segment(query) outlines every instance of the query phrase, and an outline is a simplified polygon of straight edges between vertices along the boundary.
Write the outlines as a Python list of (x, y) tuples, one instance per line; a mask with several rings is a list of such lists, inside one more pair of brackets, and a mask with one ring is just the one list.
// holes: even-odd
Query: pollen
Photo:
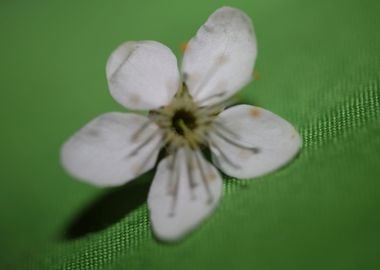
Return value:
[(188, 48), (188, 42), (182, 42), (180, 45), (180, 49), (182, 53), (186, 53), (185, 52)]
[(260, 80), (261, 77), (259, 72), (255, 69), (254, 69), (252, 73), (252, 76), (254, 80)]

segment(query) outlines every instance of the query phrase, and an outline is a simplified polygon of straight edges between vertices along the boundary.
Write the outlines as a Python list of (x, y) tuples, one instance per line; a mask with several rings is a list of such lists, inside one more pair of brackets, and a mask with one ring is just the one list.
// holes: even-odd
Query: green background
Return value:
[[(0, 140), (0, 269), (305, 269), (380, 269), (380, 2), (375, 0), (319, 1), (292, 0), (206, 1), (202, 0), (184, 1), (91, 0), (85, 1), (2, 0), (0, 4)], [(303, 150), (294, 162), (281, 170), (252, 181), (241, 181), (225, 177), (223, 198), (216, 212), (197, 230), (182, 242), (174, 245), (163, 244), (154, 239), (151, 232), (145, 199), (153, 173), (149, 173), (120, 189), (99, 189), (74, 180), (63, 171), (59, 163), (59, 147), (70, 135), (91, 119), (104, 112), (125, 110), (108, 95), (104, 69), (108, 54), (123, 41), (151, 39), (167, 44), (180, 57), (179, 45), (190, 38), (213, 11), (224, 4), (240, 8), (253, 18), (259, 45), (257, 66), (260, 77), (241, 92), (242, 102), (259, 105), (286, 118), (299, 129), (304, 140)]]

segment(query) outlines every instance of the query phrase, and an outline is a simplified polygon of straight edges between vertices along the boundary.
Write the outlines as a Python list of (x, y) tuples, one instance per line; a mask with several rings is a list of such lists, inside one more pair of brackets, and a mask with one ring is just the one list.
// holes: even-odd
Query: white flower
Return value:
[(241, 11), (228, 7), (223, 7), (214, 12), (189, 43), (185, 52), (180, 74), (175, 56), (166, 46), (154, 41), (126, 42), (116, 49), (109, 58), (106, 68), (107, 77), (111, 94), (117, 101), (126, 107), (137, 110), (150, 110), (149, 118), (138, 114), (113, 112), (104, 114), (91, 121), (65, 143), (61, 154), (63, 166), (75, 177), (99, 186), (113, 186), (125, 184), (154, 167), (160, 149), (166, 149), (167, 156), (160, 162), (148, 195), (148, 203), (153, 230), (158, 239), (169, 241), (177, 240), (193, 229), (213, 211), (222, 194), (222, 179), (217, 169), (204, 158), (202, 151), (206, 148), (210, 149), (212, 162), (222, 171), (231, 176), (239, 178), (251, 178), (268, 173), (282, 166), (294, 157), (301, 145), (300, 136), (290, 123), (269, 111), (249, 105), (239, 105), (224, 110), (223, 103), (251, 80), (253, 66), (256, 58), (256, 41), (251, 20)]

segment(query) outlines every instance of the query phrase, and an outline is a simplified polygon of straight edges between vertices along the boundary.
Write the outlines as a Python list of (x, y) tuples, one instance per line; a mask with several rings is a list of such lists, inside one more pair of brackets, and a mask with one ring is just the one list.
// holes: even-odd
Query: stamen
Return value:
[(255, 147), (249, 147), (241, 144), (236, 141), (234, 141), (229, 138), (223, 134), (218, 130), (216, 129), (214, 132), (215, 135), (221, 138), (225, 141), (237, 147), (242, 149), (251, 151), (255, 154), (259, 153), (259, 148)]
[(230, 165), (236, 169), (240, 169), (241, 167), (232, 161), (224, 152), (217, 144), (213, 143), (211, 139), (209, 139), (209, 142), (210, 146), (218, 150), (219, 156), (215, 157), (218, 159), (218, 163), (220, 163), (219, 158), (221, 158), (225, 161)]
[(202, 124), (211, 124), (211, 123), (221, 111), (223, 111), (224, 108), (225, 107), (220, 104), (215, 104), (215, 105), (204, 107), (199, 108), (195, 114), (198, 120), (197, 123)]
[(133, 142), (134, 141), (137, 140), (137, 139), (143, 130), (144, 131), (151, 123), (152, 122), (148, 119), (137, 131), (133, 134), (131, 138)]
[(179, 180), (177, 176), (177, 172), (180, 170), (176, 170), (176, 164), (177, 160), (176, 155), (177, 157), (177, 151), (175, 151), (172, 155), (171, 163), (170, 164), (168, 168), (170, 171), (169, 181), (168, 190), (168, 194), (173, 196), (173, 198), (170, 212), (168, 213), (169, 217), (173, 217), (175, 214), (175, 208), (177, 201), (178, 194)]
[(226, 101), (224, 100), (209, 106), (201, 106), (199, 110), (202, 111), (206, 112), (208, 113), (212, 111), (217, 111), (214, 113), (219, 113), (224, 110)]
[[(219, 107), (221, 108), (220, 113), (223, 109), (224, 111), (224, 108), (229, 107), (235, 104), (236, 104), (236, 99), (235, 101), (233, 97), (232, 98), (224, 99), (214, 104), (208, 105), (203, 105), (201, 104), (205, 101), (198, 102), (199, 106), (202, 108), (206, 108), (211, 109), (209, 108)], [(223, 92), (225, 96), (227, 93), (227, 92)], [(213, 96), (215, 97), (217, 94)], [(211, 97), (210, 98), (211, 100)]]
[(196, 102), (199, 104), (200, 104), (200, 106), (207, 101), (208, 101), (214, 98), (222, 97), (228, 93), (224, 91), (222, 92), (208, 96)]
[(194, 166), (193, 163), (193, 156), (191, 150), (188, 148), (186, 148), (186, 159), (187, 165), (186, 163), (187, 170), (188, 180), (191, 193), (191, 199), (194, 200), (196, 199), (195, 192), (194, 194), (194, 189), (197, 185), (194, 180), (193, 173)]
[(173, 154), (172, 159), (170, 166), (170, 174), (169, 191), (168, 189), (169, 194), (173, 196), (173, 198), (171, 208), (169, 213), (169, 217), (174, 217), (175, 215), (175, 208), (177, 204), (178, 195), (179, 185), (178, 171), (179, 169), (176, 170), (177, 151), (176, 150)]
[(176, 171), (175, 169), (176, 167), (176, 155), (177, 151), (172, 154), (172, 156), (171, 161), (168, 168), (170, 172), (170, 179), (168, 187), (168, 191), (167, 189), (169, 195), (173, 195), (175, 192), (175, 188), (177, 180), (175, 176), (174, 178), (173, 176)]
[[(136, 175), (140, 174), (145, 165), (146, 164), (152, 159), (154, 155), (152, 154), (148, 154), (141, 162), (140, 160), (140, 164), (136, 169), (135, 173)], [(166, 142), (167, 144), (166, 140), (163, 140), (152, 149), (151, 153), (153, 153), (158, 150), (165, 146)], [(130, 156), (128, 155), (125, 157), (127, 158)]]
[(142, 148), (146, 146), (148, 142), (152, 140), (156, 135), (161, 134), (156, 131), (155, 131), (149, 136), (141, 143), (131, 152), (130, 152), (128, 156), (133, 156), (137, 154)]
[(222, 130), (227, 133), (231, 135), (233, 137), (238, 140), (240, 140), (240, 138), (235, 132), (231, 130), (220, 122), (220, 121), (217, 120), (213, 122), (214, 127), (218, 129)]
[(199, 156), (201, 155), (199, 151), (196, 151), (195, 154), (196, 161), (200, 171), (201, 175), (202, 182), (208, 195), (207, 204), (211, 204), (213, 200), (213, 196), (210, 189), (209, 184), (207, 180), (206, 175), (204, 169), (204, 168), (202, 165), (202, 157)]
[[(186, 146), (193, 150), (202, 147), (205, 143), (204, 136), (209, 130), (210, 126), (220, 112), (224, 109), (223, 102), (219, 102), (211, 106), (202, 107), (194, 101), (187, 90), (185, 84), (182, 89), (178, 91), (170, 104), (164, 107), (159, 108), (153, 111), (154, 116), (151, 120), (155, 122), (164, 132), (164, 137), (169, 140), (169, 144), (177, 148)], [(214, 95), (214, 97), (224, 95), (222, 93)]]
[(151, 113), (152, 111), (155, 115), (159, 116), (163, 116), (163, 115), (168, 117), (170, 116), (170, 112), (169, 114), (165, 109), (158, 109), (156, 110), (152, 110)]

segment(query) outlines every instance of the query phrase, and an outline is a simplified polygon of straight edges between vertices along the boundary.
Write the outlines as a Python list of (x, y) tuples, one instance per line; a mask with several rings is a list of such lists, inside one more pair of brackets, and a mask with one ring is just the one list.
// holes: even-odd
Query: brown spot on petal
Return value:
[(205, 25), (204, 23), (203, 28), (206, 32), (210, 33), (214, 32), (215, 29), (211, 26), (206, 24)]
[(135, 104), (140, 103), (141, 99), (140, 96), (139, 96), (135, 94), (131, 94), (130, 97), (130, 101)]
[(228, 61), (228, 57), (226, 55), (223, 54), (221, 55), (217, 58), (218, 65), (219, 64), (221, 65), (224, 64)]
[(98, 130), (94, 129), (89, 129), (86, 131), (86, 135), (93, 137), (98, 137), (100, 136), (100, 132)]
[(139, 175), (141, 173), (142, 169), (143, 166), (139, 164), (133, 164), (131, 168), (134, 174), (135, 175)]
[(206, 176), (207, 181), (210, 182), (214, 181), (217, 177), (214, 172), (208, 172), (208, 174)]
[(250, 114), (253, 118), (257, 118), (261, 116), (261, 111), (259, 109), (255, 108), (254, 108), (250, 110)]

